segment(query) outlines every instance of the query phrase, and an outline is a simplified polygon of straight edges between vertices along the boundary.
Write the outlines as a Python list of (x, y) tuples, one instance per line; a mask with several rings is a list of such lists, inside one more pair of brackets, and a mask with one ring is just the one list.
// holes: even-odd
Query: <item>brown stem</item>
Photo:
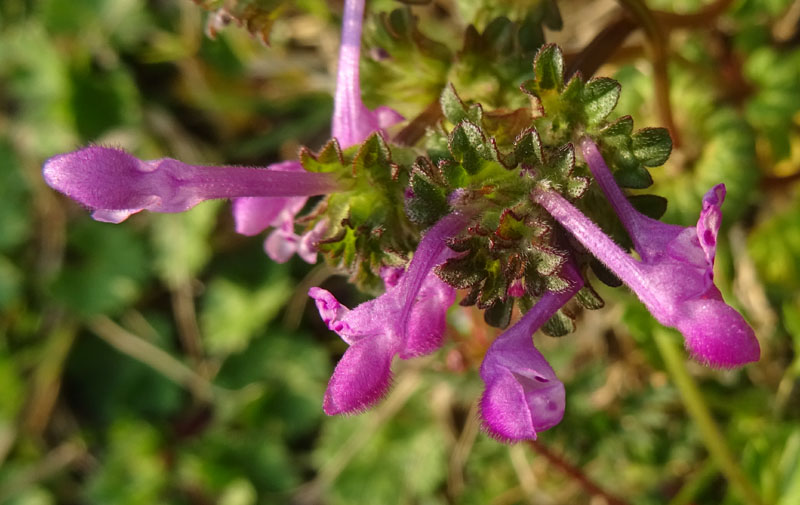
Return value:
[(675, 147), (679, 147), (681, 143), (680, 135), (674, 122), (670, 101), (668, 67), (668, 37), (662, 30), (654, 16), (642, 0), (617, 0), (631, 14), (644, 31), (649, 41), (650, 58), (653, 66), (655, 94), (658, 111), (662, 122), (670, 131)]
[(719, 16), (728, 9), (734, 0), (718, 0), (696, 12), (689, 14), (679, 14), (657, 11), (651, 11), (655, 19), (661, 26), (667, 29), (694, 28), (700, 28), (707, 27)]
[(443, 115), (438, 98), (431, 103), (415, 118), (395, 136), (394, 140), (397, 144), (410, 146), (415, 144), (425, 133), (427, 127), (434, 125)]
[(772, 27), (772, 34), (773, 44), (780, 49), (790, 49), (800, 43), (800, 0), (796, 0), (792, 4), (778, 19)]
[(622, 15), (608, 25), (600, 32), (594, 38), (585, 48), (568, 60), (566, 76), (568, 77), (579, 71), (586, 78), (591, 77), (603, 63), (607, 61), (620, 47), (638, 25), (626, 15)]
[(567, 462), (564, 458), (552, 451), (540, 442), (530, 441), (529, 444), (535, 451), (564, 473), (578, 482), (589, 495), (603, 497), (609, 505), (630, 505), (629, 503), (620, 498), (609, 493), (594, 482), (578, 468)]
[(195, 367), (203, 372), (204, 355), (200, 330), (198, 325), (192, 285), (190, 278), (183, 278), (172, 286), (170, 291), (174, 317), (177, 326), (179, 339), (182, 347)]
[(781, 176), (763, 176), (761, 182), (763, 187), (770, 189), (785, 189), (789, 188), (791, 184), (799, 180), (800, 180), (800, 169), (798, 171), (789, 175)]

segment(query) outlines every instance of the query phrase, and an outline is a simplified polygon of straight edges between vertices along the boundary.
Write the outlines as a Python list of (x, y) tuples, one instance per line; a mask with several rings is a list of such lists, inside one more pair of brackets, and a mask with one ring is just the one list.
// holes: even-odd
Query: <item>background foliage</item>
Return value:
[[(735, 372), (715, 371), (674, 359), (678, 337), (660, 327), (626, 290), (603, 289), (606, 309), (578, 314), (578, 332), (557, 340), (537, 334), (537, 342), (567, 386), (568, 407), (563, 423), (542, 435), (536, 446), (503, 446), (480, 433), (475, 404), (482, 386), (475, 369), (495, 334), (472, 309), (453, 308), (449, 344), (433, 357), (400, 363), (392, 395), (374, 410), (358, 417), (324, 418), (320, 405), (326, 381), (345, 345), (322, 326), (304, 294), (319, 282), (356, 303), (364, 298), (322, 267), (310, 267), (295, 259), (282, 267), (266, 259), (259, 239), (235, 236), (227, 203), (207, 203), (180, 215), (138, 215), (118, 226), (92, 222), (85, 211), (44, 186), (38, 171), (46, 157), (92, 142), (124, 146), (144, 158), (175, 157), (188, 162), (258, 164), (293, 158), (302, 144), (317, 149), (327, 140), (341, 4), (333, 1), (238, 2), (277, 8), (278, 19), (258, 18), (254, 31), (269, 34), (270, 48), (234, 24), (211, 39), (204, 35), (208, 13), (221, 2), (177, 0), (3, 0), (0, 9), (0, 503), (20, 505), (69, 504), (442, 504), (587, 503), (608, 500), (586, 485), (591, 480), (629, 504), (749, 504), (748, 487), (766, 504), (800, 504), (800, 136), (800, 3), (787, 0), (682, 1), (648, 0), (654, 20), (669, 39), (668, 69), (677, 146), (666, 166), (653, 170), (654, 192), (670, 199), (665, 221), (689, 225), (698, 213), (699, 197), (713, 183), (725, 181), (729, 192), (716, 272), (725, 296), (751, 320), (762, 346), (762, 361)], [(364, 63), (366, 98), (395, 107), (411, 119), (419, 115), (447, 82), (486, 91), (469, 97), (491, 103), (526, 99), (515, 87), (531, 71), (525, 46), (510, 54), (483, 30), (497, 14), (517, 19), (538, 8), (548, 28), (559, 27), (545, 2), (460, 1), (413, 7), (420, 31), (382, 32), (380, 23), (409, 23), (408, 13), (370, 17), (367, 38), (392, 47), (404, 71), (388, 78), (380, 57)], [(653, 92), (654, 56), (637, 30), (624, 46), (600, 58), (598, 74), (617, 78), (624, 88), (615, 115), (632, 114), (638, 127), (664, 125)], [(563, 31), (546, 33), (574, 62), (594, 34), (619, 18), (615, 2), (560, 1)], [(481, 87), (494, 67), (474, 69), (486, 60), (509, 71), (498, 78), (502, 88)], [(464, 28), (474, 21), (482, 44), (464, 45)], [(400, 3), (374, 0), (368, 11), (388, 13)]]

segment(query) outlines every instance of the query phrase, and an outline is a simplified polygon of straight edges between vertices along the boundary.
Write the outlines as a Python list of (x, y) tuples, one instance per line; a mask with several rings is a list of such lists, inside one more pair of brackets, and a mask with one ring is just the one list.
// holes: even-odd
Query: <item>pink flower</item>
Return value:
[(350, 347), (338, 363), (326, 391), (323, 407), (328, 415), (359, 412), (368, 408), (385, 396), (391, 382), (391, 364), (395, 354), (404, 359), (431, 353), (441, 346), (446, 324), (445, 315), (455, 297), (455, 290), (434, 275), (433, 268), (455, 254), (446, 245), (446, 240), (458, 234), (467, 224), (469, 218), (460, 214), (452, 214), (443, 218), (425, 234), (405, 273), (398, 278), (396, 271), (386, 271), (387, 289), (384, 294), (351, 310), (340, 304), (332, 294), (321, 288), (311, 288), (309, 294), (315, 301), (321, 317), (328, 327), (339, 335)]

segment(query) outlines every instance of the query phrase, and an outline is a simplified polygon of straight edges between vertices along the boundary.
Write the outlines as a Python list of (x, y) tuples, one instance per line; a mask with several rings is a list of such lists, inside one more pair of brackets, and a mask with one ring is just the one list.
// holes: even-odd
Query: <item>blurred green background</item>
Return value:
[[(321, 282), (351, 305), (365, 299), (325, 268), (293, 260), (284, 266), (271, 263), (263, 253), (261, 238), (235, 235), (227, 202), (210, 202), (180, 215), (136, 215), (120, 226), (93, 222), (85, 210), (45, 187), (39, 174), (44, 159), (90, 142), (122, 146), (143, 158), (175, 157), (191, 163), (264, 164), (294, 157), (302, 144), (317, 149), (328, 137), (341, 1), (299, 0), (286, 6), (266, 46), (233, 23), (213, 40), (204, 35), (207, 13), (189, 0), (3, 0), (0, 4), (0, 503), (19, 505), (74, 504), (573, 504), (613, 502), (635, 504), (800, 504), (800, 92), (800, 2), (788, 0), (684, 1), (648, 0), (648, 6), (684, 16), (655, 15), (669, 38), (672, 107), (680, 143), (666, 167), (654, 170), (654, 192), (670, 198), (666, 221), (690, 225), (697, 216), (700, 194), (721, 180), (728, 188), (716, 279), (727, 299), (752, 322), (762, 346), (762, 361), (737, 371), (714, 371), (684, 360), (679, 335), (659, 327), (626, 289), (604, 289), (605, 309), (578, 315), (578, 332), (558, 340), (537, 335), (537, 342), (567, 387), (565, 420), (532, 445), (501, 445), (481, 432), (475, 408), (482, 386), (476, 372), (482, 354), (495, 335), (472, 310), (453, 308), (447, 345), (431, 357), (397, 363), (393, 393), (367, 415), (325, 419), (320, 403), (329, 374), (346, 346), (318, 320), (304, 293)], [(659, 125), (646, 40), (636, 33), (599, 68), (624, 84), (617, 115), (633, 114), (638, 127)], [(413, 8), (430, 36), (457, 54), (465, 24), (474, 21), (481, 30), (490, 16), (522, 10), (539, 1), (463, 0)], [(559, 1), (565, 29), (548, 37), (574, 56), (616, 13), (615, 2)], [(414, 118), (448, 79), (447, 69), (433, 66), (424, 92), (401, 112)], [(380, 97), (380, 75), (365, 72), (367, 97)], [(401, 4), (386, 0), (367, 3), (369, 11), (387, 11)]]

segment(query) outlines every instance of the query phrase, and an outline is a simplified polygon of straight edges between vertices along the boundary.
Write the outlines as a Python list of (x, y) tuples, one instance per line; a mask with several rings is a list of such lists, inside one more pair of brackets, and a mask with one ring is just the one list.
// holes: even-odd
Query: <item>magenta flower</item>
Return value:
[(617, 185), (596, 146), (586, 137), (581, 143), (583, 154), (597, 182), (605, 193), (630, 235), (642, 261), (638, 261), (627, 254), (591, 221), (559, 194), (551, 190), (536, 190), (532, 198), (543, 207), (581, 243), (633, 290), (658, 321), (667, 326), (675, 327), (684, 335), (687, 349), (694, 358), (708, 365), (729, 368), (759, 360), (760, 348), (753, 331), (740, 314), (724, 302), (719, 291), (713, 283), (713, 267), (717, 235), (721, 220), (721, 207), (725, 194), (725, 186), (719, 183), (703, 197), (703, 207), (696, 227), (685, 228), (662, 223), (647, 217), (635, 210)]
[(452, 214), (443, 218), (425, 234), (406, 272), (398, 277), (396, 269), (389, 269), (383, 273), (388, 287), (384, 294), (351, 310), (340, 304), (332, 294), (321, 288), (311, 288), (309, 294), (315, 301), (321, 317), (328, 327), (350, 345), (336, 367), (325, 394), (323, 409), (329, 415), (360, 412), (368, 408), (385, 396), (391, 382), (391, 364), (395, 354), (404, 359), (429, 354), (441, 346), (446, 325), (445, 316), (455, 297), (455, 290), (440, 280), (433, 272), (433, 268), (456, 254), (446, 246), (447, 239), (457, 235), (467, 224), (469, 218), (462, 214)]
[(346, 0), (345, 5), (337, 74), (337, 78), (332, 125), (332, 136), (338, 140), (343, 149), (362, 142), (373, 133), (400, 122), (404, 118), (391, 108), (383, 106), (371, 111), (363, 104), (361, 97), (359, 63), (365, 0)]
[(118, 223), (135, 213), (144, 210), (169, 213), (186, 211), (204, 200), (245, 196), (291, 197), (319, 195), (337, 191), (341, 186), (331, 174), (301, 172), (237, 166), (218, 167), (190, 165), (168, 158), (147, 161), (141, 160), (121, 149), (97, 146), (91, 146), (72, 152), (55, 156), (46, 161), (43, 167), (43, 176), (47, 184), (92, 210), (92, 217), (99, 221)]
[(584, 281), (572, 263), (568, 262), (562, 269), (562, 275), (572, 284), (562, 292), (546, 292), (534, 307), (496, 339), (487, 351), (480, 369), (480, 374), (486, 385), (480, 404), (484, 426), (490, 435), (500, 440), (510, 442), (537, 438), (537, 433), (555, 426), (561, 421), (565, 408), (565, 389), (548, 363), (532, 342), (532, 334), (553, 316), (583, 285)]

